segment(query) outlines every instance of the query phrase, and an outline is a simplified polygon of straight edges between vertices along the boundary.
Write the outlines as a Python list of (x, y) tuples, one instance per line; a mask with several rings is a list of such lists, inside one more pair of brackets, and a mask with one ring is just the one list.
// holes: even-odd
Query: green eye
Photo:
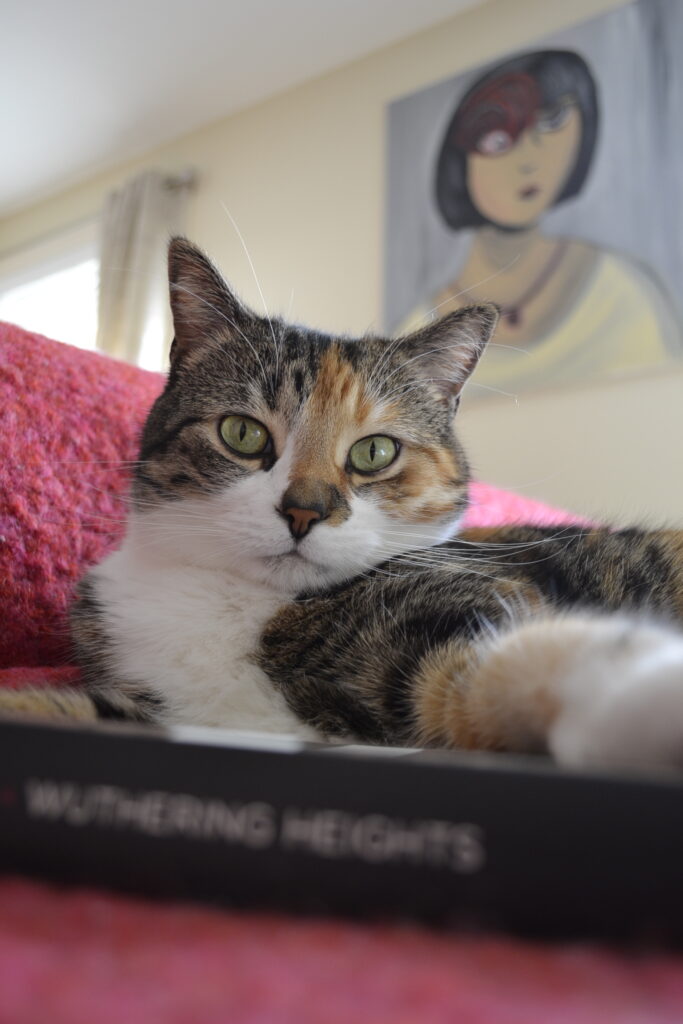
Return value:
[(399, 448), (397, 443), (389, 437), (382, 435), (374, 435), (360, 440), (351, 447), (348, 457), (349, 463), (354, 470), (363, 473), (373, 473), (386, 468), (394, 461), (398, 454)]
[(257, 456), (264, 452), (270, 440), (270, 435), (264, 426), (257, 421), (248, 417), (236, 415), (231, 415), (224, 418), (220, 424), (220, 436), (227, 446), (238, 454), (249, 457)]

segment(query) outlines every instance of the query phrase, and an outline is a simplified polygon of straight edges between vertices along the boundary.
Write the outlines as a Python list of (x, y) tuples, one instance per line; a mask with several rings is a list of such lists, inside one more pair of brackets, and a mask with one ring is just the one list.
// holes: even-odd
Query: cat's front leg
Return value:
[(418, 681), (416, 708), (423, 741), (459, 746), (530, 752), (548, 751), (561, 763), (572, 766), (667, 766), (683, 768), (683, 632), (636, 617), (574, 613), (528, 621), (481, 640), (467, 649), (435, 652), (423, 667)]

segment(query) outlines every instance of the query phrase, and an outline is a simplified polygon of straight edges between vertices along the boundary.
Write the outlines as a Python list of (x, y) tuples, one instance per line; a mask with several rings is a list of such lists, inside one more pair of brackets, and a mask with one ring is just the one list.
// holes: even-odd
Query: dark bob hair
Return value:
[(598, 104), (596, 84), (585, 61), (573, 51), (543, 50), (525, 54), (497, 65), (476, 81), (458, 104), (444, 135), (436, 167), (435, 196), (438, 208), (444, 220), (453, 229), (476, 227), (490, 223), (473, 205), (467, 187), (467, 157), (482, 134), (503, 127), (515, 140), (531, 123), (538, 108), (552, 108), (567, 96), (576, 104), (582, 115), (582, 136), (576, 160), (562, 191), (555, 200), (555, 205), (577, 194), (583, 186), (592, 160), (598, 129)]

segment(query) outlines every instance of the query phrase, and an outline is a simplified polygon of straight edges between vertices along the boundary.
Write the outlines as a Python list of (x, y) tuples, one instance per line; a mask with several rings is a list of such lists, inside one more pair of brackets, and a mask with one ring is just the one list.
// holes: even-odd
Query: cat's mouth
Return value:
[(317, 564), (302, 554), (300, 550), (295, 548), (291, 550), (277, 555), (270, 556), (265, 560), (275, 565), (280, 565), (289, 563), (293, 564), (304, 563), (311, 565)]
[(263, 564), (270, 580), (288, 589), (292, 588), (297, 591), (325, 586), (330, 582), (329, 569), (324, 565), (304, 555), (295, 548), (290, 551), (263, 558)]

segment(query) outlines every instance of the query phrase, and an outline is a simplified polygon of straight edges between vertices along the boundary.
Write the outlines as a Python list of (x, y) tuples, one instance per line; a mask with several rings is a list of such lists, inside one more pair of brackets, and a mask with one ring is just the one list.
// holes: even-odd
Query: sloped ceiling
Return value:
[(0, 161), (0, 217), (180, 135), (435, 24), (482, 0), (242, 0), (110, 0), (3, 0), (0, 48), (0, 123), (3, 129), (3, 155)]

